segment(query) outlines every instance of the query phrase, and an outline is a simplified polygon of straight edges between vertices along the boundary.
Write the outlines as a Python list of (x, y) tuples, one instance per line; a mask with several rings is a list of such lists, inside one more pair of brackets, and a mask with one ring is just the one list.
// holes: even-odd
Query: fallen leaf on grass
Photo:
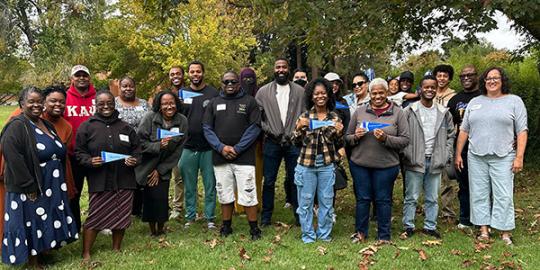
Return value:
[(393, 258), (393, 259), (397, 259), (400, 255), (400, 251), (401, 250), (397, 249), (395, 254)]
[(270, 247), (267, 251), (267, 255), (269, 255), (269, 256), (273, 254), (273, 249), (271, 248)]
[(318, 245), (317, 250), (321, 255), (323, 255), (327, 254), (327, 248), (323, 247), (324, 246), (319, 246)]
[(269, 263), (271, 261), (271, 257), (269, 256), (264, 256), (262, 260), (264, 261), (262, 262)]
[(398, 250), (408, 250), (411, 248), (409, 247), (400, 246), (396, 248), (400, 249)]
[(514, 256), (511, 254), (513, 253), (507, 252), (509, 251), (504, 251), (502, 255), (504, 256), (502, 257), (506, 257), (506, 258)]
[(369, 261), (361, 261), (358, 266), (360, 270), (368, 270), (369, 268)]
[(220, 242), (221, 241), (215, 238), (211, 240), (206, 240), (205, 243), (207, 245), (212, 249), (214, 249)]
[(429, 247), (438, 246), (442, 244), (442, 240), (425, 240), (427, 241), (423, 241), (422, 244)]
[(462, 262), (462, 267), (466, 268), (471, 266), (476, 262), (473, 260), (466, 260)]
[(167, 248), (171, 247), (171, 244), (164, 238), (160, 238), (159, 241), (159, 247), (162, 248)]
[(372, 245), (369, 246), (364, 248), (359, 251), (359, 253), (365, 256), (371, 256), (375, 254), (378, 250), (378, 248), (376, 246)]
[(501, 268), (504, 269), (521, 269), (521, 266), (520, 265), (516, 265), (513, 261), (504, 261), (502, 262), (501, 263)]
[(482, 251), (483, 250), (485, 250), (491, 248), (491, 244), (487, 243), (477, 242), (475, 242), (475, 252), (478, 253)]
[(461, 250), (453, 249), (451, 250), (451, 254), (458, 256), (463, 255), (463, 252)]
[(483, 258), (483, 260), (488, 260), (492, 258), (492, 256), (490, 255), (484, 255)]
[(422, 249), (415, 249), (419, 254), (419, 258), (423, 261), (427, 260), (428, 258), (427, 253)]
[(275, 223), (275, 227), (280, 227), (286, 229), (288, 229), (292, 226), (285, 223), (278, 221)]
[(241, 247), (239, 251), (239, 255), (242, 260), (250, 260), (251, 258), (247, 253), (244, 247)]
[(481, 267), (480, 269), (485, 270), (497, 270), (497, 267), (494, 265), (490, 263), (484, 262)]
[(278, 234), (277, 236), (276, 234), (272, 242), (272, 243), (277, 244), (279, 244), (281, 241), (281, 236)]
[(400, 234), (399, 238), (402, 240), (406, 240), (408, 237), (406, 232), (402, 232), (404, 233)]

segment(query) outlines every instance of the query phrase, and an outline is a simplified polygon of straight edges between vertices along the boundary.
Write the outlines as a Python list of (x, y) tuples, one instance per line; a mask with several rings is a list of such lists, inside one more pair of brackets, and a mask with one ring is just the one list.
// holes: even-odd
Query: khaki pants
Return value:
[[(255, 149), (256, 162), (255, 167), (255, 175), (256, 183), (257, 199), (259, 203), (258, 206), (259, 211), (262, 207), (262, 193), (263, 171), (263, 162), (262, 145), (262, 141), (259, 140), (254, 143), (256, 144)], [(238, 213), (244, 213), (244, 208), (240, 205), (238, 204), (236, 199), (235, 204), (235, 212)], [(238, 197), (236, 192), (236, 194), (235, 193), (237, 199)]]
[(457, 193), (456, 191), (458, 187), (457, 181), (451, 180), (448, 177), (446, 170), (443, 170), (441, 176), (441, 218), (456, 218), (456, 214), (452, 206), (453, 201), (457, 201)]
[(182, 212), (183, 208), (184, 194), (184, 186), (183, 182), (178, 166), (174, 166), (176, 167), (173, 167), (171, 179), (174, 184), (174, 195), (172, 205), (172, 209), (173, 211)]

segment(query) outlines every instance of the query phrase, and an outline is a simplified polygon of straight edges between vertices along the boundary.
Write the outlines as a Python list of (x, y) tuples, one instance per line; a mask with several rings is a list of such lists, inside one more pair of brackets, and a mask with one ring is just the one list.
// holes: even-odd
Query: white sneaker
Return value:
[(181, 212), (174, 210), (173, 210), (170, 215), (169, 218), (169, 220), (173, 220), (178, 219), (181, 217)]
[(468, 226), (460, 223), (457, 225), (457, 229), (462, 230), (470, 229), (470, 226)]
[(291, 205), (288, 201), (286, 204), (285, 202), (284, 208), (291, 208), (292, 207), (292, 203)]
[(192, 225), (196, 222), (192, 221), (189, 221), (184, 224), (184, 228), (187, 229), (191, 227), (191, 225)]
[(112, 231), (109, 229), (103, 229), (105, 230), (101, 230), (100, 233), (101, 234), (108, 236), (112, 235)]
[(207, 228), (210, 230), (214, 230), (217, 229), (217, 228), (214, 222), (208, 222), (207, 224)]

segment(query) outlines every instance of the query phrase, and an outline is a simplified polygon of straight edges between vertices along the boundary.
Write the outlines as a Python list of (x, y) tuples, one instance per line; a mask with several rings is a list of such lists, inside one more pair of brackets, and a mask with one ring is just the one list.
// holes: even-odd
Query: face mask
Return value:
[(298, 79), (294, 81), (295, 83), (303, 87), (305, 87), (305, 86), (307, 83), (307, 81), (302, 79)]

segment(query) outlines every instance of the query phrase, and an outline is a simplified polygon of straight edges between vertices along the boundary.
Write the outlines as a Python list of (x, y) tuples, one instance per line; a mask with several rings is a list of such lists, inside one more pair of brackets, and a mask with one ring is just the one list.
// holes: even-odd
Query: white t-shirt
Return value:
[(289, 100), (290, 88), (289, 84), (283, 85), (277, 84), (277, 92), (276, 97), (280, 113), (280, 117), (284, 127), (286, 124), (287, 115)]
[(437, 109), (434, 102), (430, 108), (426, 107), (419, 101), (419, 111), (422, 123), (422, 127), (424, 135), (425, 143), (425, 156), (431, 156), (433, 152), (433, 148), (435, 140), (435, 129), (437, 114)]

